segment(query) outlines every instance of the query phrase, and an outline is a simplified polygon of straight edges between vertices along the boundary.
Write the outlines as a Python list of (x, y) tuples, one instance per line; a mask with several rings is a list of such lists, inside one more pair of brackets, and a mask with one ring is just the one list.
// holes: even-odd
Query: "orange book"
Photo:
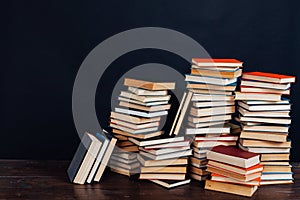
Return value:
[(215, 181), (224, 182), (239, 184), (243, 185), (247, 185), (260, 186), (261, 179), (260, 177), (253, 180), (247, 182), (239, 181), (235, 179), (230, 178), (225, 176), (219, 175), (221, 174), (211, 173), (211, 180)]
[(242, 77), (243, 79), (252, 80), (260, 81), (264, 82), (279, 83), (294, 83), (296, 78), (294, 77), (296, 76), (292, 76), (277, 74), (272, 73), (258, 72), (245, 72)]

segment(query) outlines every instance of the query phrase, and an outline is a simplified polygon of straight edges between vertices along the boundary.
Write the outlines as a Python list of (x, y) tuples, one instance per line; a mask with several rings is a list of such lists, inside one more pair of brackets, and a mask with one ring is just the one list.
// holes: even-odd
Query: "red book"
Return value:
[(219, 66), (238, 67), (242, 67), (243, 62), (240, 61), (235, 59), (221, 59), (203, 58), (193, 58), (192, 61), (192, 63), (198, 66), (208, 66), (206, 67), (213, 66)]
[(245, 72), (244, 74), (243, 72), (242, 78), (250, 80), (262, 81), (263, 82), (280, 83), (294, 83), (295, 81), (295, 76), (291, 76), (278, 74), (271, 73), (259, 72)]
[(215, 147), (214, 147), (209, 151), (207, 153), (207, 159), (225, 163), (244, 168), (248, 168), (257, 164), (260, 162), (259, 158), (259, 154), (254, 153), (245, 151), (241, 149), (234, 147), (220, 145)]

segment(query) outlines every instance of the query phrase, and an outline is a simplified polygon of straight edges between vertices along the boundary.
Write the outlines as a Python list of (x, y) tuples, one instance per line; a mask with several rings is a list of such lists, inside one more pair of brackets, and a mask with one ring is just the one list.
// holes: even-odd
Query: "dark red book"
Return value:
[(214, 147), (209, 151), (207, 153), (207, 159), (225, 163), (244, 168), (248, 168), (257, 164), (260, 162), (259, 157), (261, 155), (254, 153), (245, 151), (236, 147), (233, 147), (220, 145), (215, 147)]

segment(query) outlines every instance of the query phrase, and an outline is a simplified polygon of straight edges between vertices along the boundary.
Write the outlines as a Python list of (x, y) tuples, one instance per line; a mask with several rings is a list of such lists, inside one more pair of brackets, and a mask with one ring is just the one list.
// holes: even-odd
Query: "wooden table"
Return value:
[[(203, 183), (192, 181), (191, 184), (182, 186), (168, 190), (164, 188), (147, 181), (139, 181), (117, 174), (108, 171), (105, 175), (100, 183), (94, 183), (90, 185), (77, 185), (69, 183), (66, 174), (66, 170), (68, 166), (69, 162), (65, 161), (39, 161), (17, 160), (0, 160), (0, 199), (28, 199), (49, 200), (62, 199), (66, 200), (73, 199), (85, 200), (90, 199), (152, 199), (160, 200), (167, 199), (208, 199), (212, 200), (225, 199), (250, 199), (250, 198), (210, 191), (203, 189)], [(300, 165), (295, 163), (293, 168), (295, 181), (295, 184), (287, 185), (261, 186), (251, 199), (269, 199), (276, 200), (287, 199), (291, 200), (300, 199)]]

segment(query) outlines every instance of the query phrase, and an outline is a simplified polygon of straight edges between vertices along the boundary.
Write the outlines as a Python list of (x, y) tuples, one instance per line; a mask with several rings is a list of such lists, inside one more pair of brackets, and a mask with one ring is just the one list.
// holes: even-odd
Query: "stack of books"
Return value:
[(171, 105), (169, 104), (170, 96), (167, 91), (175, 88), (175, 83), (171, 82), (152, 82), (133, 79), (125, 78), (124, 85), (127, 86), (127, 91), (121, 91), (121, 92), (118, 98), (119, 102), (119, 107), (116, 107), (114, 111), (111, 112), (110, 121), (110, 126), (115, 137), (118, 138), (117, 147), (118, 147), (114, 152), (110, 161), (110, 167), (112, 171), (125, 175), (130, 176), (139, 172), (140, 166), (136, 156), (139, 151), (138, 146), (129, 139), (133, 138), (136, 140), (144, 140), (161, 136), (163, 132), (159, 130), (159, 127), (163, 117), (167, 115)]
[(234, 147), (230, 147), (221, 145), (212, 148), (207, 154), (208, 164), (207, 171), (211, 172), (211, 180), (206, 180), (205, 189), (235, 194), (251, 197), (257, 189), (259, 185), (263, 167), (260, 163), (259, 154), (248, 152), (241, 149)]
[(151, 181), (155, 183), (168, 188), (177, 186), (191, 182), (186, 178), (186, 174), (188, 161), (188, 156), (190, 156), (192, 152), (190, 148), (190, 141), (186, 140), (183, 135), (179, 137), (156, 139), (140, 140), (133, 138), (128, 139), (139, 146), (140, 151), (138, 155), (138, 159), (141, 164), (140, 173), (139, 179), (146, 179)]
[(188, 127), (186, 130), (186, 135), (194, 135), (193, 148), (194, 150), (193, 155), (190, 159), (190, 175), (193, 179), (200, 180), (205, 180), (209, 174), (205, 171), (207, 162), (206, 159), (206, 153), (208, 149), (218, 145), (235, 145), (238, 138), (238, 136), (230, 134), (230, 127), (227, 123), (233, 117), (231, 116), (235, 111), (235, 105), (233, 91), (235, 91), (237, 82), (237, 77), (241, 76), (242, 72), (242, 62), (235, 59), (207, 59), (193, 58), (192, 61), (191, 74), (186, 75), (187, 87), (193, 94), (191, 98), (191, 106), (188, 118)]
[(112, 137), (112, 135), (105, 131), (102, 133), (97, 133), (96, 136), (86, 132), (83, 136), (80, 144), (73, 158), (67, 171), (68, 177), (71, 182), (79, 184), (90, 183), (93, 181), (99, 182), (103, 174), (116, 144), (117, 140), (116, 138)]
[(239, 146), (245, 150), (261, 154), (261, 162), (264, 166), (261, 185), (291, 183), (293, 182), (291, 166), (289, 164), (289, 155), (291, 146), (291, 142), (288, 138), (289, 126), (291, 123), (290, 115), (291, 105), (290, 100), (281, 96), (290, 94), (291, 83), (295, 82), (295, 77), (283, 75), (260, 72), (249, 72), (243, 74), (241, 84), (241, 91), (236, 93), (236, 98), (238, 100), (238, 106), (239, 116), (237, 120), (241, 122), (243, 129), (240, 136)]

